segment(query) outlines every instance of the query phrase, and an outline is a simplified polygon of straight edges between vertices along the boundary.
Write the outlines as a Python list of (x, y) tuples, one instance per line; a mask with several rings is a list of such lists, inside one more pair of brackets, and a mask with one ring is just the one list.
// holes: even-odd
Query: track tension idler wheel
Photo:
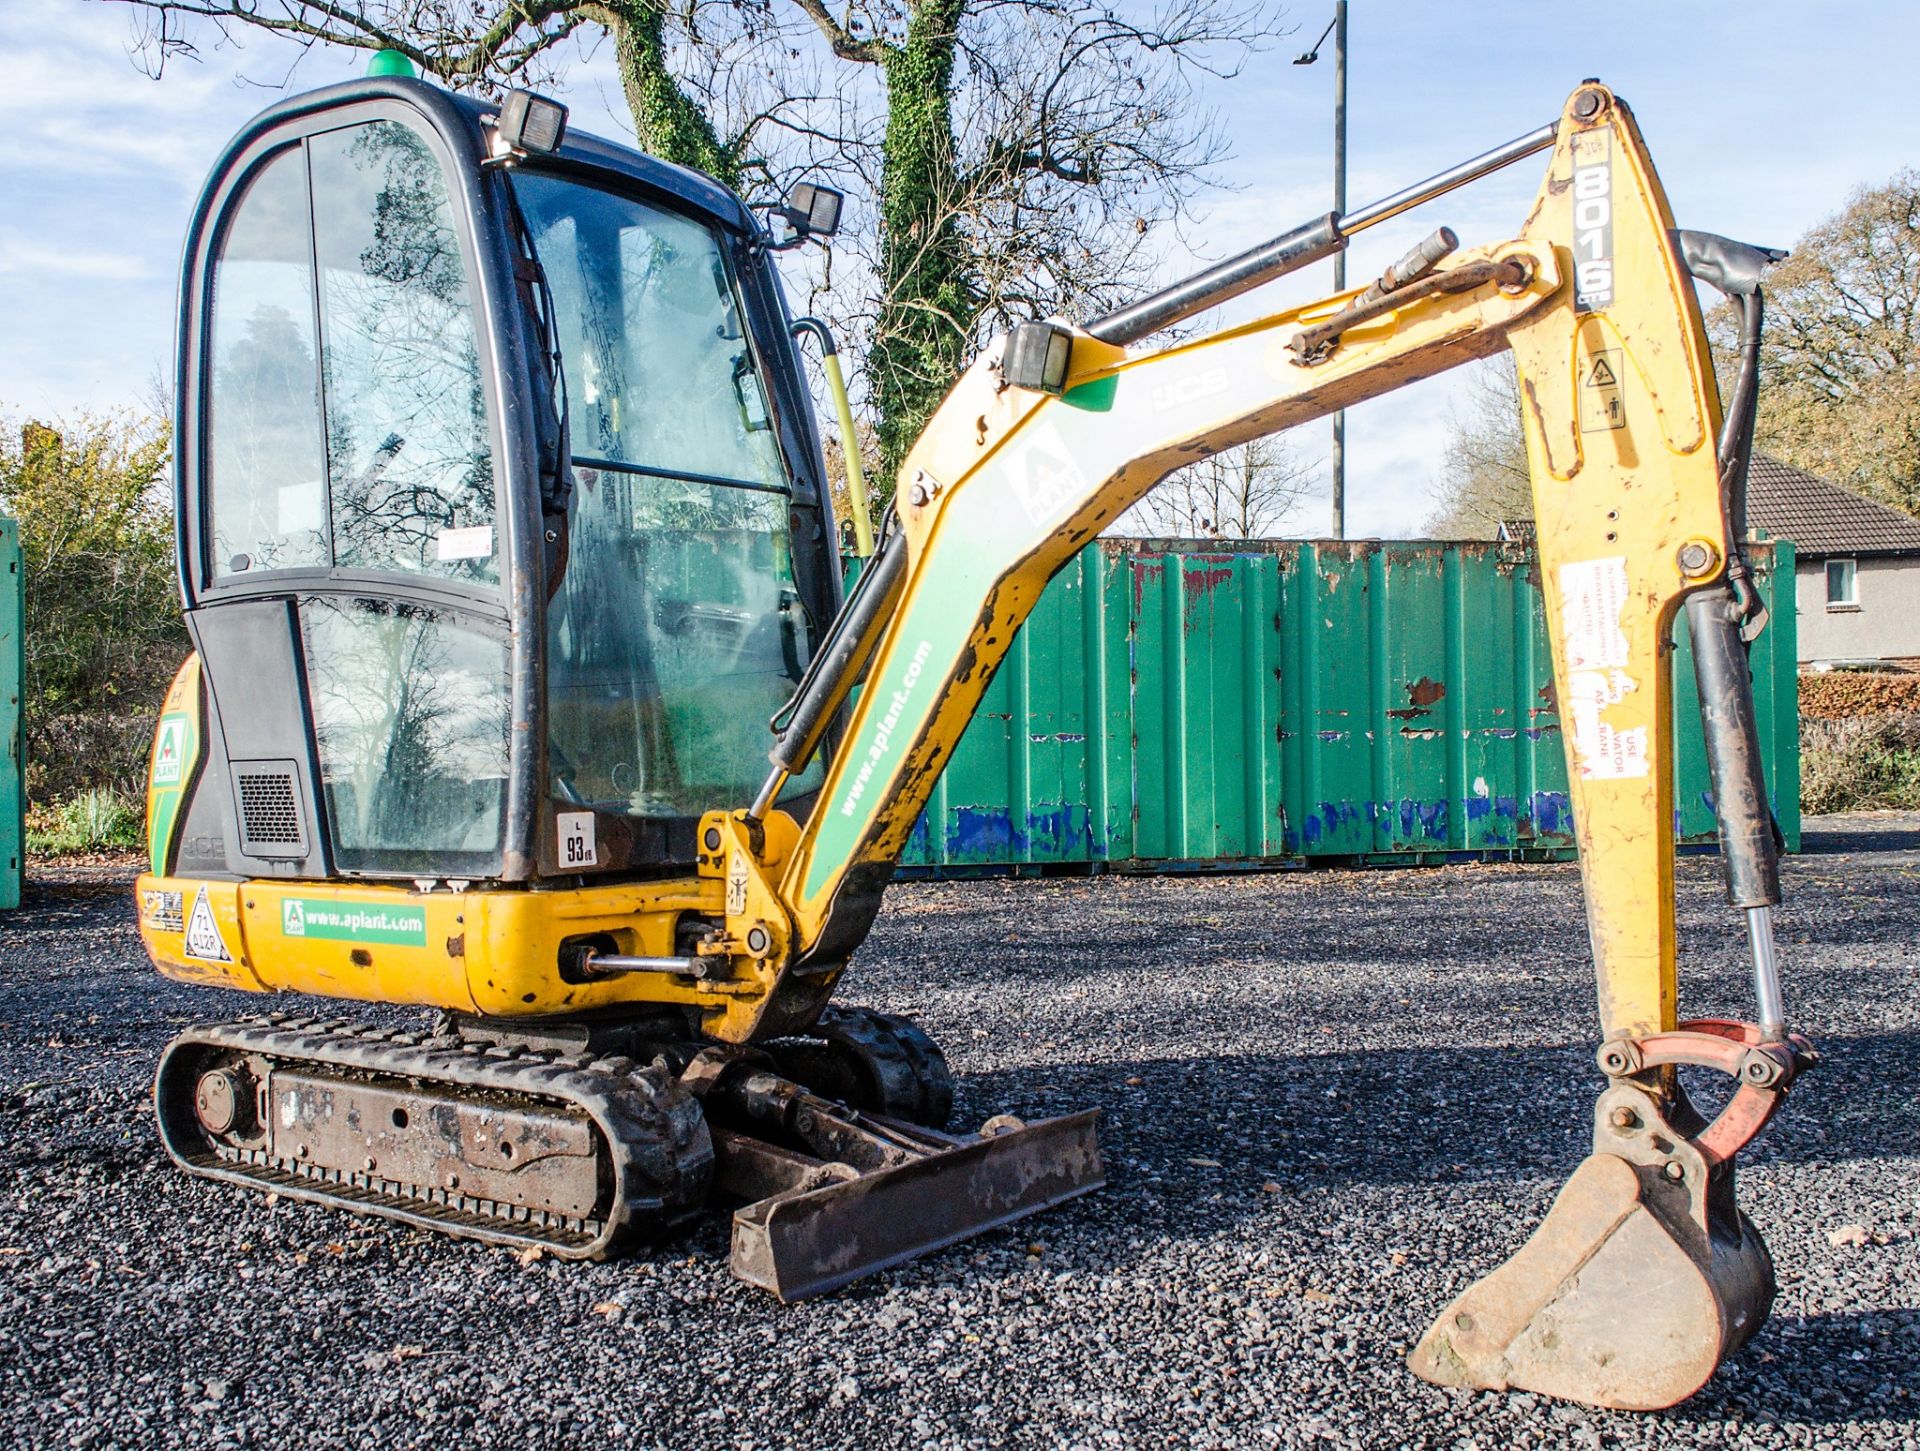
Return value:
[[(1593, 1151), (1579, 1166), (1536, 1231), (1511, 1259), (1456, 1298), (1430, 1327), (1409, 1358), (1414, 1372), (1438, 1384), (1494, 1389), (1521, 1389), (1601, 1407), (1644, 1411), (1671, 1406), (1693, 1394), (1766, 1321), (1775, 1291), (1772, 1261), (1758, 1232), (1734, 1201), (1735, 1156), (1773, 1116), (1794, 1078), (1817, 1060), (1809, 1042), (1795, 1034), (1766, 1042), (1759, 1027), (1730, 1019), (1682, 1022), (1675, 1031), (1609, 1041), (1599, 1049), (1599, 1065), (1610, 1081), (1596, 1105)], [(1722, 1071), (1738, 1084), (1729, 1102), (1709, 1124), (1694, 1110), (1670, 1070), (1687, 1065)]]

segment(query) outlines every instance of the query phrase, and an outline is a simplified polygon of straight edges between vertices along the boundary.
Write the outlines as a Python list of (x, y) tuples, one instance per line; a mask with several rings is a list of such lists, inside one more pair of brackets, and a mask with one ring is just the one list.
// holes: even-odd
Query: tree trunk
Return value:
[(680, 89), (669, 71), (662, 10), (654, 0), (601, 0), (608, 29), (613, 33), (617, 68), (642, 149), (662, 159), (706, 173), (736, 191), (740, 181), (738, 157), (720, 141), (703, 109)]
[(913, 9), (904, 41), (890, 50), (884, 63), (889, 115), (884, 139), (880, 205), (882, 302), (869, 363), (883, 468), (878, 493), (890, 497), (895, 474), (911, 443), (960, 372), (973, 310), (966, 255), (952, 203), (956, 185), (956, 150), (951, 111), (957, 28), (968, 0), (920, 0)]

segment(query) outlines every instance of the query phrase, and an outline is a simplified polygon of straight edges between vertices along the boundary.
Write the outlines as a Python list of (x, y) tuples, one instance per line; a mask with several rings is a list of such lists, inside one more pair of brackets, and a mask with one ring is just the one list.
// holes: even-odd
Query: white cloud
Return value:
[(134, 280), (154, 276), (154, 269), (142, 258), (131, 253), (47, 245), (26, 239), (16, 232), (0, 232), (0, 275), (11, 274), (39, 278), (65, 278), (95, 280)]

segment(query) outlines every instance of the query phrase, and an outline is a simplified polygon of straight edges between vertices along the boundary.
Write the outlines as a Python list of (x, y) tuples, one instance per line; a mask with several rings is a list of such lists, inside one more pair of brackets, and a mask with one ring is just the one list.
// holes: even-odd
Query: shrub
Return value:
[(1803, 717), (1827, 720), (1861, 716), (1920, 712), (1920, 675), (1873, 672), (1838, 671), (1821, 674), (1804, 674), (1799, 677), (1800, 712)]
[(180, 617), (174, 559), (166, 425), (159, 419), (116, 413), (78, 415), (46, 425), (0, 418), (0, 510), (19, 522), (25, 582), (26, 689), (23, 704), (29, 799), (49, 808), (38, 819), (52, 822), (74, 797), (96, 789), (137, 800), (151, 718), (189, 645)]
[(1860, 715), (1844, 718), (1803, 717), (1801, 722), (1802, 804), (1804, 811), (1816, 814), (1869, 809), (1920, 809), (1920, 711), (1899, 714)]

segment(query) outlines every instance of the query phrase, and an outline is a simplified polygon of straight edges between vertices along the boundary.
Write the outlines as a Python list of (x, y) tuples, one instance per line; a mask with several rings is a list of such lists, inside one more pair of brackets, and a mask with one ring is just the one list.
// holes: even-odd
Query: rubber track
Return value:
[[(276, 1016), (196, 1027), (176, 1037), (163, 1052), (153, 1089), (162, 1140), (173, 1160), (190, 1174), (497, 1244), (538, 1247), (567, 1259), (607, 1258), (628, 1245), (664, 1234), (703, 1205), (711, 1181), (714, 1149), (700, 1106), (663, 1068), (636, 1066), (630, 1058), (567, 1057), (520, 1048), (493, 1048), (334, 1021)], [(192, 1099), (201, 1063), (224, 1053), (256, 1054), (283, 1065), (337, 1071), (344, 1077), (409, 1079), (488, 1099), (515, 1097), (573, 1109), (592, 1122), (610, 1184), (596, 1218), (578, 1219), (370, 1174), (333, 1171), (211, 1142), (193, 1114)]]
[(935, 1129), (945, 1128), (952, 1115), (953, 1081), (943, 1053), (934, 1041), (910, 1019), (860, 1007), (828, 1006), (809, 1034), (855, 1055), (878, 1080), (879, 1100), (863, 1108)]

